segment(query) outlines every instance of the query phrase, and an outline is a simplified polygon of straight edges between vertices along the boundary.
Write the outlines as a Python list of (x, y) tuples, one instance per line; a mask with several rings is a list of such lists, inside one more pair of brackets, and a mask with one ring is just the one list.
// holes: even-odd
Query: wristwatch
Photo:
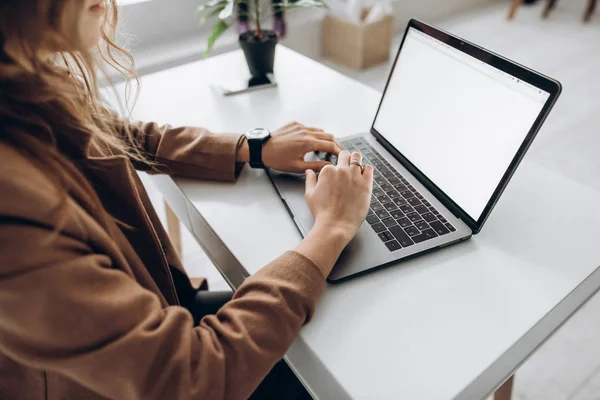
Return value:
[(262, 161), (262, 149), (264, 144), (270, 139), (271, 135), (270, 131), (266, 129), (262, 128), (257, 128), (251, 130), (246, 133), (246, 137), (248, 141), (249, 151), (249, 157), (250, 161), (249, 163), (252, 168), (264, 168), (264, 165)]

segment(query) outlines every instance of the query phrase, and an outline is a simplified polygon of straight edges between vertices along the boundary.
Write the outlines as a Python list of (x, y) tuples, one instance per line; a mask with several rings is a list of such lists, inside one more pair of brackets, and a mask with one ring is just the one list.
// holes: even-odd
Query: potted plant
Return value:
[[(197, 10), (201, 17), (201, 25), (213, 17), (217, 19), (211, 34), (208, 39), (205, 55), (209, 54), (215, 42), (233, 23), (237, 22), (240, 45), (243, 51), (252, 77), (261, 78), (273, 72), (275, 49), (279, 37), (285, 37), (286, 33), (285, 10), (295, 8), (327, 8), (324, 0), (211, 0), (199, 6)], [(264, 29), (264, 24), (269, 17), (274, 18), (273, 29)]]

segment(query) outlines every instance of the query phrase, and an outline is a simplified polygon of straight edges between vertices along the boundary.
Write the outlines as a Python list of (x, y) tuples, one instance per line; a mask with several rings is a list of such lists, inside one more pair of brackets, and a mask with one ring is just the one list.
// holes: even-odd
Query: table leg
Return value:
[(179, 256), (183, 255), (182, 254), (181, 231), (180, 221), (172, 209), (166, 201), (165, 206), (167, 222), (167, 227), (168, 231), (171, 241)]
[(494, 400), (511, 400), (512, 396), (512, 392), (514, 380), (514, 375), (513, 375), (495, 392), (494, 396)]
[(595, 10), (597, 2), (597, 0), (588, 0), (588, 3), (584, 14), (583, 21), (585, 22), (589, 22)]
[(542, 14), (543, 19), (544, 18), (548, 18), (550, 14), (551, 11), (555, 8), (557, 0), (548, 0)]
[(525, 1), (523, 0), (513, 0), (513, 1), (509, 9), (508, 17), (507, 17), (509, 20), (514, 18), (515, 15), (517, 10), (522, 4)]

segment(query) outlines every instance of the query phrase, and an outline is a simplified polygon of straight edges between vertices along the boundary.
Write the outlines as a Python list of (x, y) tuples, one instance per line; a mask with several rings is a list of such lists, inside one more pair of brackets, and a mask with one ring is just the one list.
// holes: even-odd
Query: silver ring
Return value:
[(358, 166), (362, 169), (363, 168), (362, 163), (358, 160), (353, 160), (355, 159), (351, 160), (349, 165), (354, 165)]

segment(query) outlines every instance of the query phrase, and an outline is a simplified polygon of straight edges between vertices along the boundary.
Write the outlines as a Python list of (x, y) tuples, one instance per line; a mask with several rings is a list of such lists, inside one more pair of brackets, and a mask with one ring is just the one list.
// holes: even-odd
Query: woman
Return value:
[[(301, 328), (311, 317), (327, 276), (343, 248), (351, 240), (366, 215), (370, 198), (372, 167), (359, 167), (360, 155), (341, 151), (332, 136), (294, 123), (275, 132), (263, 149), (263, 161), (267, 166), (290, 171), (321, 170), (318, 180), (314, 171), (306, 171), (306, 198), (316, 225), (294, 251), (287, 252), (252, 276), (216, 314), (202, 316), (203, 304), (197, 304), (198, 292), (192, 287), (133, 168), (195, 178), (233, 180), (248, 158), (248, 144), (242, 135), (216, 135), (199, 128), (171, 128), (122, 120), (98, 103), (91, 47), (98, 47), (100, 56), (123, 71), (126, 65), (115, 59), (119, 49), (112, 43), (117, 10), (114, 0), (0, 0), (0, 235), (0, 399), (130, 399), (246, 399), (281, 358)], [(304, 163), (303, 155), (310, 151), (326, 151), (338, 154), (338, 166)]]

